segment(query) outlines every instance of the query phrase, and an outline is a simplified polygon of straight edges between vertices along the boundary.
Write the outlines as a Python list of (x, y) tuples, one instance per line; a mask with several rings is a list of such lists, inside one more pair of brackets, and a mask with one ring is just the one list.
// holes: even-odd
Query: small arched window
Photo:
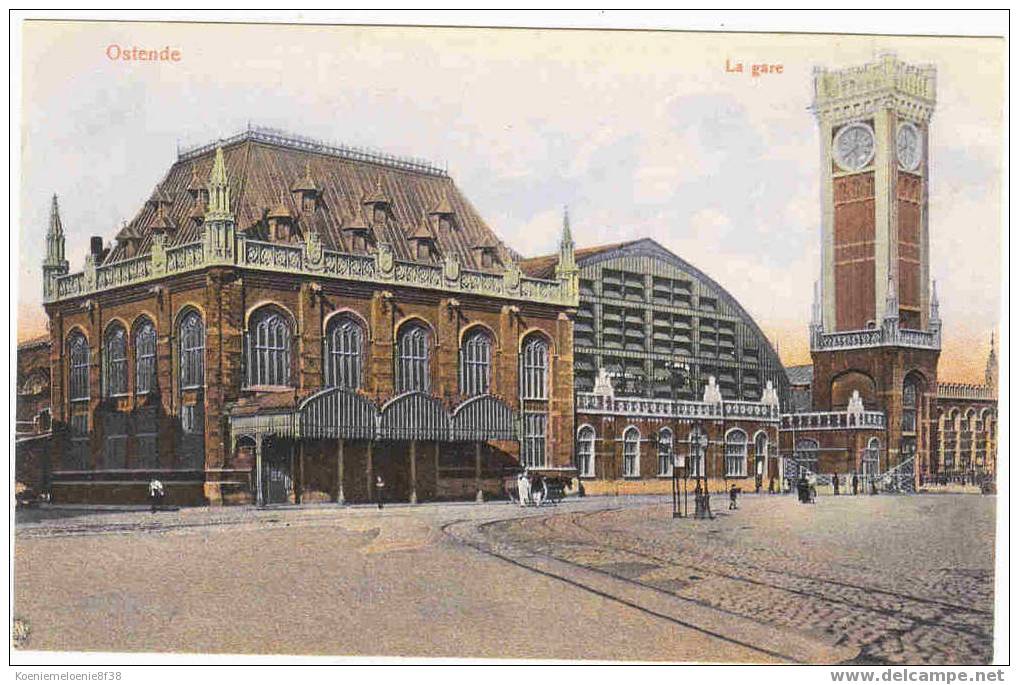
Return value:
[(631, 426), (625, 430), (623, 438), (624, 445), (623, 456), (623, 477), (634, 478), (639, 476), (640, 442), (640, 434), (637, 428)]
[(136, 325), (134, 341), (136, 373), (135, 378), (136, 394), (146, 394), (155, 386), (156, 366), (156, 331), (152, 322), (145, 317)]
[(249, 327), (248, 386), (290, 386), (290, 374), (291, 330), (286, 316), (276, 308), (266, 307), (255, 312), (250, 319)]
[(427, 392), (430, 388), (430, 334), (428, 329), (420, 323), (410, 323), (401, 328), (398, 336), (397, 347), (396, 389), (398, 393), (413, 391)]
[(672, 475), (673, 465), (673, 433), (671, 429), (667, 428), (662, 428), (658, 434), (658, 474), (662, 476), (667, 476)]
[(89, 374), (90, 350), (85, 336), (80, 333), (75, 333), (70, 338), (68, 342), (69, 376), (69, 401), (79, 401), (88, 400), (90, 396), (89, 389)]
[(726, 477), (745, 477), (747, 474), (747, 436), (745, 432), (740, 429), (732, 429), (725, 437), (725, 453)]
[(356, 389), (361, 387), (365, 336), (362, 326), (352, 316), (338, 315), (330, 320), (325, 341), (325, 386), (330, 387)]
[(128, 372), (127, 337), (124, 328), (119, 324), (113, 324), (107, 330), (104, 340), (103, 369), (103, 385), (106, 397), (118, 397), (126, 394), (128, 390)]
[(525, 340), (522, 351), (521, 370), (521, 393), (522, 399), (544, 400), (548, 398), (549, 345), (545, 339), (538, 335), (532, 335)]
[(179, 366), (180, 385), (181, 389), (197, 388), (204, 385), (204, 326), (201, 316), (197, 311), (191, 310), (182, 317), (179, 324), (179, 335), (180, 343)]
[(875, 437), (869, 440), (861, 461), (861, 466), (864, 477), (866, 479), (879, 473), (880, 440)]
[(580, 476), (592, 477), (595, 475), (594, 460), (594, 453), (595, 431), (591, 426), (584, 425), (578, 430), (576, 448), (576, 466)]
[(468, 333), (464, 338), (460, 353), (460, 388), (463, 395), (469, 397), (489, 393), (491, 383), (492, 343), (491, 337), (484, 329), (475, 329)]

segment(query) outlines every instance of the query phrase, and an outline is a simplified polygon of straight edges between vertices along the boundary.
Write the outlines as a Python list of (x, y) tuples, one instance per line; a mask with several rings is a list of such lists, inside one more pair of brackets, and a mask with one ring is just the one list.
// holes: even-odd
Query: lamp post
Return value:
[[(685, 456), (677, 453), (675, 449), (676, 442), (674, 433), (672, 445), (673, 454), (672, 473), (673, 518), (688, 518), (688, 491), (687, 487), (688, 467)], [(680, 390), (687, 385), (690, 375), (690, 367), (688, 363), (679, 360), (675, 360), (667, 365), (667, 369), (670, 375), (672, 390), (673, 400), (677, 399)], [(681, 469), (683, 476), (683, 484), (681, 492), (679, 480)]]
[(696, 436), (692, 444), (692, 458), (696, 459), (698, 467), (698, 483), (695, 495), (695, 518), (712, 518), (710, 507), (710, 501), (707, 489), (705, 456), (708, 443), (708, 439), (702, 427), (702, 422), (698, 420)]

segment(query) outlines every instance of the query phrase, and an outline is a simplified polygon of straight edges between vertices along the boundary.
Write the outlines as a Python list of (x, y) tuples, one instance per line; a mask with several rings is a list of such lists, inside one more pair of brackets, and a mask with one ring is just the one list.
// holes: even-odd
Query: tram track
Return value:
[[(877, 653), (867, 654), (868, 648), (884, 639), (896, 637), (906, 643), (916, 631), (944, 631), (969, 638), (978, 644), (989, 643), (992, 638), (990, 630), (967, 624), (992, 620), (992, 613), (979, 608), (880, 587), (873, 587), (838, 579), (782, 569), (748, 561), (741, 563), (737, 570), (733, 561), (716, 561), (710, 566), (649, 552), (640, 541), (629, 540), (623, 531), (613, 530), (612, 546), (605, 544), (606, 531), (591, 527), (588, 523), (592, 518), (610, 515), (623, 509), (617, 507), (590, 512), (557, 513), (542, 517), (512, 518), (488, 521), (477, 525), (479, 530), (503, 543), (515, 546), (525, 553), (545, 556), (565, 565), (595, 571), (618, 582), (673, 596), (691, 604), (747, 620), (755, 620), (745, 614), (710, 601), (686, 595), (647, 581), (569, 558), (591, 552), (608, 558), (620, 554), (647, 564), (650, 569), (680, 569), (699, 581), (716, 578), (768, 591), (775, 591), (797, 597), (805, 604), (824, 604), (837, 609), (858, 622), (869, 623), (867, 617), (905, 626), (885, 629), (879, 636), (857, 641), (844, 633), (835, 644), (851, 645), (861, 651), (860, 658), (881, 662), (884, 658)], [(510, 528), (516, 526), (523, 535), (525, 526), (539, 532), (535, 540), (519, 539)], [(789, 579), (806, 584), (805, 588), (741, 572)], [(882, 597), (903, 604), (899, 610), (875, 604)], [(555, 545), (571, 548), (578, 554), (556, 551)], [(496, 530), (500, 525), (508, 528), (501, 534)], [(775, 627), (775, 623), (761, 623), (762, 626)]]
[[(819, 663), (817, 659), (804, 658), (804, 653), (811, 652), (839, 653), (839, 662), (849, 662), (858, 655), (856, 651), (831, 643), (825, 643), (813, 636), (787, 633), (780, 628), (776, 635), (775, 627), (749, 619), (736, 613), (718, 609), (704, 602), (688, 599), (648, 583), (644, 583), (613, 572), (581, 564), (558, 556), (518, 547), (512, 543), (486, 540), (482, 531), (503, 523), (520, 521), (519, 516), (480, 522), (461, 519), (444, 524), (441, 528), (444, 534), (457, 542), (486, 555), (543, 576), (548, 577), (661, 620), (761, 654), (785, 662), (798, 664)], [(604, 578), (624, 588), (638, 588), (642, 591), (670, 599), (715, 615), (714, 621), (739, 622), (741, 634), (753, 633), (758, 639), (743, 639), (707, 626), (702, 622), (684, 619), (625, 597), (626, 592), (607, 591), (595, 583), (578, 579), (570, 570)], [(529, 522), (537, 517), (539, 525), (544, 526), (562, 514), (528, 517)], [(538, 567), (534, 559), (548, 560), (563, 568), (556, 570)], [(483, 540), (472, 539), (463, 529), (478, 531)], [(504, 551), (499, 551), (494, 545), (509, 547)], [(774, 646), (766, 646), (761, 643), (767, 642)], [(748, 623), (753, 625), (748, 632)]]

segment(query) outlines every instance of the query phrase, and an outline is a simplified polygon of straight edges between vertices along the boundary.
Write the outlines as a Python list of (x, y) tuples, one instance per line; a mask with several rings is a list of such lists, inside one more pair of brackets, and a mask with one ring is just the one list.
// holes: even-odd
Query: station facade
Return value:
[(577, 277), (569, 234), (563, 235), (561, 266), (547, 279), (522, 274), (511, 251), (501, 243), (442, 170), (420, 162), (376, 155), (264, 130), (248, 130), (230, 139), (182, 153), (136, 216), (121, 228), (112, 247), (95, 237), (83, 271), (69, 274), (59, 211), (54, 198), (44, 273), (44, 300), (50, 324), (49, 376), (54, 429), (50, 487), (54, 502), (143, 502), (149, 479), (160, 478), (172, 503), (367, 501), (378, 476), (384, 477), (386, 497), (400, 502), (495, 495), (504, 465), (565, 466), (572, 462), (573, 396), (571, 313), (577, 305)]

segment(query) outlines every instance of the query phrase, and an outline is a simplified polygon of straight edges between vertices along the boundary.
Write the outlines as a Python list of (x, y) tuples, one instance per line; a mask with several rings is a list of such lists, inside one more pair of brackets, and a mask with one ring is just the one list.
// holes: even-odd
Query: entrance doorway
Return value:
[(262, 461), (262, 484), (264, 504), (282, 504), (290, 502), (293, 491), (293, 460), (289, 444), (278, 441), (267, 440), (264, 446)]

